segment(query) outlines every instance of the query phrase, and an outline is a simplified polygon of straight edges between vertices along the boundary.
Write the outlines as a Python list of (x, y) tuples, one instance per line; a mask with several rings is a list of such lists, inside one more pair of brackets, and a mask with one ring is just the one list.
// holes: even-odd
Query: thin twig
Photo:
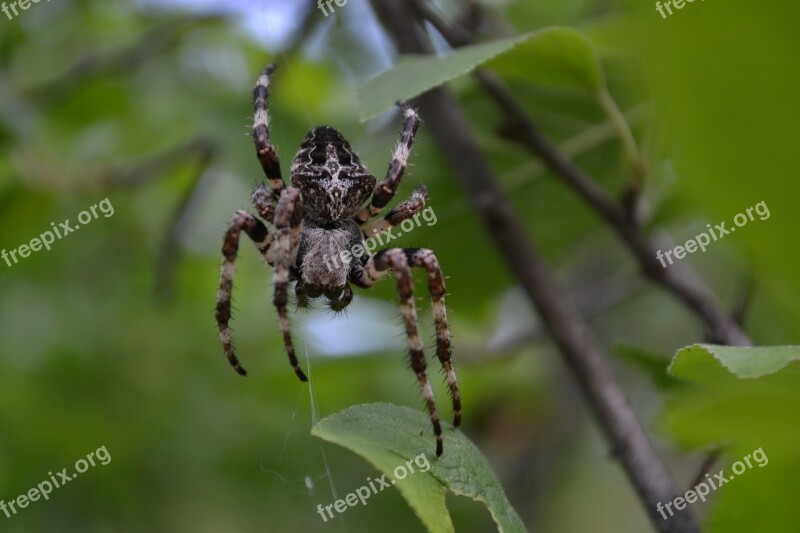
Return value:
[(691, 490), (699, 484), (717, 461), (722, 456), (722, 448), (718, 447), (713, 450), (707, 455), (692, 482), (689, 486)]
[[(656, 529), (662, 532), (697, 532), (698, 528), (691, 513), (683, 512), (665, 521), (656, 510), (657, 503), (670, 501), (678, 495), (678, 489), (665, 464), (657, 454), (612, 371), (598, 341), (577, 314), (560, 288), (551, 269), (541, 258), (528, 233), (499, 185), (460, 105), (446, 89), (436, 88), (419, 97), (418, 103), (429, 127), (455, 171), (456, 176), (508, 267), (518, 280), (540, 315), (574, 375), (601, 428), (609, 440), (615, 455), (620, 461), (637, 492), (648, 516)], [(373, 6), (403, 53), (430, 54), (430, 47), (422, 38), (404, 0), (373, 0)]]

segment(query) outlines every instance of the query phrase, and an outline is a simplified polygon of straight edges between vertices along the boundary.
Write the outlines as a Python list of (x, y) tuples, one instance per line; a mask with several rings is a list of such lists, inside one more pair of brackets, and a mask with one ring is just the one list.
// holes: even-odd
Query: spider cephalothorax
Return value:
[(299, 188), (302, 194), (306, 216), (324, 222), (336, 222), (346, 218), (352, 218), (372, 193), (376, 182), (375, 176), (371, 175), (347, 142), (338, 131), (328, 126), (316, 127), (307, 135), (295, 157), (291, 167), (292, 186)]
[[(255, 85), (253, 136), (258, 157), (269, 183), (256, 185), (252, 200), (261, 220), (245, 211), (236, 212), (225, 235), (222, 251), (224, 257), (216, 313), (220, 339), (231, 365), (242, 375), (246, 375), (234, 352), (229, 326), (234, 269), (240, 234), (243, 230), (254, 243), (268, 264), (274, 268), (274, 300), (284, 344), (291, 364), (300, 380), (307, 381), (294, 352), (287, 311), (289, 283), (294, 282), (297, 307), (307, 307), (311, 299), (323, 297), (333, 311), (341, 311), (349, 305), (353, 296), (350, 284), (367, 289), (387, 274), (393, 273), (396, 280), (411, 362), (430, 414), (437, 443), (437, 456), (443, 452), (441, 429), (432, 389), (426, 374), (426, 363), (419, 331), (413, 289), (412, 267), (426, 269), (436, 332), (436, 353), (448, 381), (454, 413), (454, 426), (459, 426), (461, 415), (460, 395), (451, 359), (451, 345), (446, 313), (444, 278), (435, 255), (429, 249), (389, 248), (370, 256), (361, 245), (365, 239), (395, 226), (421, 212), (425, 205), (427, 192), (424, 186), (417, 187), (409, 200), (402, 202), (371, 226), (364, 226), (384, 209), (394, 196), (404, 172), (419, 122), (415, 109), (400, 103), (405, 125), (385, 179), (378, 183), (339, 132), (328, 126), (315, 127), (304, 139), (291, 165), (291, 188), (284, 185), (276, 150), (269, 141), (268, 89), (275, 66), (268, 65)], [(332, 265), (326, 258), (343, 258)], [(265, 222), (275, 228), (270, 231)]]

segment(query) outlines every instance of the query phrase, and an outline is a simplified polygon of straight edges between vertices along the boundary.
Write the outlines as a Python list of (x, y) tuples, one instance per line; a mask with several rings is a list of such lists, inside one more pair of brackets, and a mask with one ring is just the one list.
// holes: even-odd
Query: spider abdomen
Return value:
[(347, 283), (351, 262), (358, 260), (352, 257), (352, 248), (361, 242), (361, 233), (357, 223), (352, 220), (344, 221), (333, 228), (324, 228), (315, 225), (308, 220), (303, 228), (299, 253), (301, 258), (300, 268), (303, 281), (306, 285), (327, 289), (341, 288)]

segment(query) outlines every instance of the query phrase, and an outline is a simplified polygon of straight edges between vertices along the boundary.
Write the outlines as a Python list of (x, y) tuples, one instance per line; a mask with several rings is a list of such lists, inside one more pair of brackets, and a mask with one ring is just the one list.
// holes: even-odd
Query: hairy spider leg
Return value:
[(224, 347), (224, 351), (230, 363), (239, 374), (246, 375), (246, 371), (240, 364), (234, 351), (229, 323), (231, 315), (231, 299), (235, 269), (235, 261), (239, 245), (239, 238), (243, 229), (262, 255), (266, 257), (273, 242), (273, 236), (262, 222), (248, 212), (239, 210), (235, 213), (225, 234), (222, 248), (223, 260), (221, 268), (220, 283), (217, 295), (216, 318), (219, 330), (219, 338)]
[(392, 209), (381, 219), (375, 222), (363, 230), (363, 234), (366, 238), (370, 238), (382, 233), (391, 228), (398, 226), (404, 221), (419, 213), (425, 208), (428, 193), (426, 185), (421, 184), (416, 187), (412, 193), (411, 198), (399, 204)]
[(260, 182), (255, 185), (251, 198), (253, 204), (261, 218), (269, 224), (274, 224), (275, 205), (277, 202), (278, 194), (275, 189), (267, 188), (263, 182)]
[(407, 166), (407, 162), (420, 122), (417, 112), (413, 108), (402, 102), (397, 102), (403, 114), (404, 125), (400, 140), (397, 145), (385, 179), (376, 185), (369, 205), (361, 209), (356, 215), (356, 220), (362, 225), (382, 211), (394, 196)]
[(268, 111), (269, 87), (271, 76), (276, 69), (276, 65), (270, 64), (264, 69), (253, 90), (254, 102), (254, 115), (252, 133), (258, 158), (271, 188), (277, 190), (281, 190), (286, 187), (281, 174), (279, 161), (276, 149), (270, 142), (270, 119)]
[(443, 451), (441, 427), (432, 389), (426, 373), (426, 361), (417, 323), (416, 307), (414, 302), (412, 268), (421, 267), (427, 270), (436, 326), (437, 344), (437, 354), (449, 380), (455, 415), (454, 426), (460, 423), (461, 413), (460, 396), (451, 360), (449, 330), (447, 323), (444, 296), (444, 281), (437, 261), (433, 253), (426, 249), (407, 249), (393, 248), (382, 251), (371, 257), (358, 269), (353, 271), (353, 282), (360, 287), (369, 288), (390, 271), (394, 272), (408, 344), (411, 366), (416, 375), (428, 409), (436, 438), (436, 453), (439, 457)]
[(431, 296), (431, 305), (434, 321), (436, 340), (436, 354), (448, 382), (454, 416), (453, 426), (459, 427), (461, 419), (461, 401), (455, 371), (452, 364), (452, 354), (451, 337), (448, 324), (445, 300), (445, 285), (443, 273), (435, 255), (430, 249), (417, 249), (409, 248), (404, 250), (407, 256), (407, 262), (411, 268), (423, 268), (427, 271), (428, 279), (428, 289)]
[(290, 329), (287, 310), (288, 298), (288, 286), (290, 281), (290, 271), (296, 263), (302, 227), (302, 215), (303, 205), (302, 196), (299, 189), (290, 187), (283, 190), (277, 206), (274, 219), (276, 235), (275, 242), (274, 304), (278, 313), (283, 340), (290, 362), (300, 380), (307, 381), (305, 374), (301, 371), (294, 349)]

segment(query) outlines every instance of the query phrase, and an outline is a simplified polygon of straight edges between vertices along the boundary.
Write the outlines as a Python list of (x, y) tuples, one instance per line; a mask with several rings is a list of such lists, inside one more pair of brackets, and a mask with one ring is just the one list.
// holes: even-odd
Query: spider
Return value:
[[(388, 273), (394, 273), (406, 333), (411, 367), (422, 391), (434, 430), (437, 456), (443, 453), (441, 429), (433, 392), (426, 373), (426, 362), (419, 333), (413, 288), (412, 268), (426, 269), (436, 333), (436, 353), (448, 382), (456, 427), (460, 425), (461, 409), (460, 395), (451, 359), (451, 342), (446, 313), (444, 277), (433, 251), (422, 248), (389, 248), (371, 255), (359, 245), (369, 236), (388, 230), (423, 210), (428, 193), (424, 186), (416, 187), (411, 196), (369, 227), (367, 223), (381, 213), (394, 196), (403, 175), (420, 120), (415, 109), (398, 101), (403, 117), (403, 131), (384, 180), (379, 184), (341, 134), (330, 126), (320, 126), (311, 130), (304, 139), (291, 165), (291, 187), (284, 183), (275, 146), (270, 143), (269, 88), (276, 65), (267, 65), (254, 87), (254, 119), (252, 133), (258, 158), (267, 180), (256, 185), (252, 197), (253, 206), (262, 220), (243, 210), (235, 213), (224, 236), (220, 285), (217, 297), (216, 316), (220, 339), (229, 362), (240, 375), (246, 375), (234, 352), (229, 324), (235, 263), (241, 232), (245, 232), (270, 266), (274, 268), (274, 301), (285, 348), (294, 371), (301, 381), (307, 381), (295, 354), (287, 312), (289, 284), (296, 281), (294, 290), (298, 308), (308, 308), (312, 299), (323, 298), (334, 312), (342, 311), (351, 303), (353, 296), (350, 284), (367, 290)], [(350, 258), (332, 266), (325, 260), (329, 257)], [(355, 256), (360, 247), (365, 253)]]

